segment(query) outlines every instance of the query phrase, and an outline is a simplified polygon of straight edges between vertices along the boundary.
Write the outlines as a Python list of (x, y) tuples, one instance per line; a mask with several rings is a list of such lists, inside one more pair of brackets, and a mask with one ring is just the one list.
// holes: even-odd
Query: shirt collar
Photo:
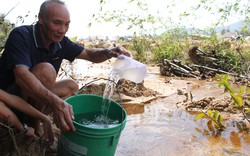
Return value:
[[(40, 31), (39, 23), (38, 22), (34, 25), (33, 26), (33, 35), (35, 44), (37, 48), (45, 48), (44, 43), (43, 43)], [(54, 50), (58, 50), (62, 48), (61, 44), (59, 43), (61, 42), (55, 42), (54, 44), (53, 42), (52, 49)]]

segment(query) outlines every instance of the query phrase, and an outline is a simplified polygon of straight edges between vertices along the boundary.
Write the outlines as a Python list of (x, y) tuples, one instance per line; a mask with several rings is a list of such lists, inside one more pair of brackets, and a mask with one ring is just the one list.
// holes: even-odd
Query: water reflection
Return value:
[(201, 119), (197, 121), (194, 121), (194, 117), (199, 112), (192, 111), (188, 112), (181, 109), (176, 109), (176, 105), (175, 105), (177, 97), (172, 96), (160, 101), (156, 101), (151, 104), (145, 106), (143, 114), (133, 114), (128, 116), (126, 127), (121, 137), (116, 154), (116, 156), (171, 156), (186, 155), (190, 156), (195, 155), (215, 156), (220, 155), (234, 155), (232, 156), (241, 155), (239, 156), (249, 155), (250, 143), (250, 138), (249, 129), (244, 122), (235, 120), (226, 120), (222, 123), (227, 127), (224, 131), (210, 131), (207, 126), (207, 119)]
[[(216, 151), (214, 154), (224, 153), (227, 154), (234, 154), (232, 155), (239, 154), (244, 155), (248, 153), (250, 145), (249, 138), (250, 140), (249, 130), (246, 126), (246, 124), (240, 121), (241, 122), (231, 121), (225, 121), (227, 126), (225, 130), (223, 131), (216, 131), (212, 132), (205, 128), (205, 126), (201, 128), (197, 127), (196, 126), (195, 130), (203, 135), (199, 137), (203, 137), (207, 138), (208, 144), (210, 149), (218, 148), (217, 149)], [(221, 149), (221, 151), (220, 152), (218, 150)], [(218, 152), (220, 153), (215, 153), (217, 152)]]

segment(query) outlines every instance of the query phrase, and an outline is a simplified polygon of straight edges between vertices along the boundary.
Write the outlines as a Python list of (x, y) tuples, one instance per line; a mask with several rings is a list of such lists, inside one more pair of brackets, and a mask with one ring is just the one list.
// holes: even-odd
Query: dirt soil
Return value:
[[(138, 107), (149, 103), (160, 98), (164, 97), (171, 92), (175, 92), (176, 90), (173, 91), (164, 89), (164, 86), (171, 85), (171, 80), (176, 78), (164, 77), (159, 77), (159, 68), (156, 66), (148, 66), (147, 69), (149, 75), (156, 75), (158, 78), (147, 76), (145, 80), (141, 84), (136, 84), (132, 82), (124, 80), (120, 80), (117, 85), (117, 89), (114, 94), (113, 99), (124, 106), (124, 107), (129, 115), (131, 111), (132, 108), (134, 114), (134, 107)], [(48, 156), (57, 155), (58, 140), (56, 140), (52, 146), (48, 146), (44, 143), (42, 138), (29, 138), (22, 134), (18, 133), (10, 127), (1, 124), (0, 129), (0, 156), (5, 155), (9, 155), (13, 156), (18, 155), (27, 156), (34, 155), (41, 156), (45, 155)], [(205, 97), (198, 101), (192, 101), (188, 98), (190, 97), (189, 93), (183, 92), (180, 88), (178, 91), (178, 95), (187, 97), (182, 103), (178, 103), (177, 107), (181, 109), (197, 110), (212, 109), (217, 109), (220, 111), (224, 111), (232, 113), (238, 113), (238, 110), (232, 107), (230, 107), (232, 102), (231, 98), (225, 98), (225, 100), (218, 100), (214, 97)], [(83, 94), (93, 94), (102, 95), (105, 87), (105, 82), (101, 83), (91, 83), (81, 88), (80, 93)], [(58, 138), (60, 131), (54, 126), (55, 137)], [(89, 70), (95, 70), (96, 65), (95, 67), (92, 63)], [(143, 112), (143, 107), (140, 109), (136, 108), (139, 112), (137, 113)], [(181, 88), (181, 83), (180, 86), (175, 86)], [(105, 67), (104, 64), (101, 68)], [(132, 107), (128, 105), (134, 105)]]

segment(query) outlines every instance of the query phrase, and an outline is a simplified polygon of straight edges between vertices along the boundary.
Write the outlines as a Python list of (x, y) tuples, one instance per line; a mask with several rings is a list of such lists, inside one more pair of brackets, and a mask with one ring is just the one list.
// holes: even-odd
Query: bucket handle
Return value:
[[(81, 91), (86, 87), (94, 82), (101, 80), (105, 80), (110, 81), (114, 83), (115, 83), (115, 85), (117, 86), (117, 83), (112, 80), (104, 78), (100, 78), (93, 80), (87, 83), (78, 90), (75, 94), (76, 95), (80, 94)], [(124, 108), (122, 103), (122, 99), (118, 89), (117, 88), (117, 87), (116, 87), (117, 91), (118, 97), (119, 95), (120, 105)]]
[(111, 147), (112, 146), (114, 142), (115, 136), (112, 136), (110, 143)]

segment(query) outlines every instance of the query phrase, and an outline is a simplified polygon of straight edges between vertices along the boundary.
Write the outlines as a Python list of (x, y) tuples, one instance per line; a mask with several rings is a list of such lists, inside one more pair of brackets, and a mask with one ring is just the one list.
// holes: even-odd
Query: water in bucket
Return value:
[(107, 81), (103, 95), (103, 98), (101, 108), (101, 113), (99, 114), (94, 114), (90, 115), (82, 114), (82, 118), (80, 118), (77, 122), (84, 125), (88, 127), (101, 128), (108, 128), (116, 126), (119, 122), (118, 120), (113, 120), (108, 117), (108, 114), (111, 102), (110, 99), (111, 99), (117, 83), (118, 82), (120, 78), (116, 71), (112, 70), (109, 77), (108, 81)]

